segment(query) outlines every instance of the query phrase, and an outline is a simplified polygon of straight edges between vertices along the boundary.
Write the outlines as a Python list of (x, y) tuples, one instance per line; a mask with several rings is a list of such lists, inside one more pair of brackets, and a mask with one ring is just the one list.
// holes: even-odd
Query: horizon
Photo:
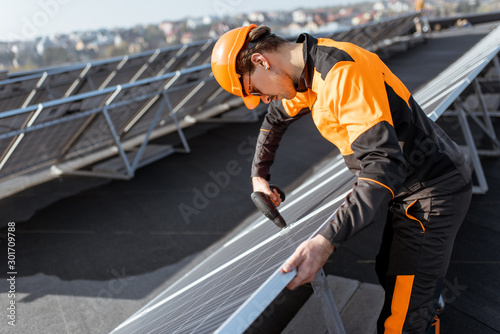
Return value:
[[(301, 1), (295, 0), (277, 0), (270, 5), (268, 1), (256, 0), (247, 3), (240, 0), (213, 0), (209, 1), (193, 0), (188, 5), (156, 0), (143, 0), (139, 2), (131, 0), (124, 0), (118, 5), (97, 0), (88, 0), (84, 3), (73, 0), (25, 0), (21, 2), (10, 2), (5, 6), (8, 14), (0, 23), (0, 42), (27, 41), (40, 37), (103, 29), (112, 29), (129, 28), (139, 25), (157, 24), (167, 21), (172, 21), (209, 16), (221, 17), (254, 12), (255, 11), (290, 11), (300, 9), (311, 9), (338, 6), (347, 6), (364, 2), (373, 2), (373, 0), (318, 0), (306, 5)], [(89, 16), (91, 19), (81, 19)], [(95, 7), (101, 9), (96, 11)]]

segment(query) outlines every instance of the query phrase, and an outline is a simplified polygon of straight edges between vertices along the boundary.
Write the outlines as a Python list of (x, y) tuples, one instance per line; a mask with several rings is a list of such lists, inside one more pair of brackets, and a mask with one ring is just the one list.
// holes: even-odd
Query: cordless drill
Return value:
[[(262, 192), (254, 192), (251, 194), (251, 198), (259, 210), (277, 226), (280, 228), (284, 228), (287, 226), (285, 220), (283, 219), (275, 205), (269, 196), (268, 196)], [(272, 192), (275, 188), (280, 195), (281, 201), (285, 201), (285, 194), (278, 186), (274, 185), (269, 185)]]

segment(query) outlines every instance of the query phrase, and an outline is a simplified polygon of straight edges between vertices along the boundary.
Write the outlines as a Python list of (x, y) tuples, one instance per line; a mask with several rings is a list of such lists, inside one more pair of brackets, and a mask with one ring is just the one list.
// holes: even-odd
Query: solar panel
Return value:
[(215, 41), (213, 40), (207, 40), (189, 60), (186, 64), (185, 67), (189, 67), (202, 65), (208, 63), (210, 63), (211, 55), (214, 44), (215, 46)]
[[(280, 231), (273, 223), (266, 219), (259, 219), (255, 221), (239, 235), (224, 245), (215, 253), (175, 283), (111, 333), (239, 333), (243, 332), (294, 276), (280, 273), (279, 268), (300, 243), (316, 232), (342, 202), (347, 192), (351, 190), (354, 179), (351, 173), (345, 168), (341, 157), (337, 157), (299, 188), (289, 194), (280, 211), (290, 226)], [(314, 203), (310, 208), (299, 203)], [(262, 295), (264, 289), (264, 300), (253, 298)], [(324, 185), (335, 183), (335, 189)]]
[(42, 85), (37, 88), (36, 93), (28, 104), (31, 105), (43, 102), (62, 98), (67, 96), (70, 88), (73, 84), (79, 77), (82, 72), (83, 68), (72, 69), (74, 70), (65, 71), (62, 73), (58, 73), (50, 75), (47, 75)]
[(0, 81), (0, 111), (12, 110), (30, 105), (113, 86), (164, 74), (187, 67), (193, 67), (208, 63), (210, 58), (211, 47), (215, 42), (208, 40), (149, 51), (133, 55), (95, 61), (83, 64), (43, 69), (22, 73), (13, 73), (10, 79)]
[[(24, 108), (14, 110), (0, 114), (0, 178), (10, 178), (21, 173), (56, 164), (63, 164), (69, 161), (91, 161), (87, 159), (91, 154), (107, 151), (105, 155), (95, 156), (103, 158), (114, 154), (110, 148), (117, 147), (125, 154), (122, 147), (126, 142), (135, 143), (137, 138), (142, 138), (144, 146), (155, 127), (163, 130), (154, 136), (182, 130), (173, 115), (182, 116), (200, 112), (203, 98), (220, 89), (211, 74), (210, 65), (206, 64), (181, 71), (92, 92), (77, 95)], [(166, 153), (157, 151), (157, 157)], [(131, 148), (140, 144), (126, 145)], [(132, 166), (137, 169), (138, 163)]]
[(168, 64), (172, 63), (175, 56), (180, 49), (176, 48), (175, 49), (171, 49), (161, 52), (149, 62), (139, 75), (137, 79), (143, 79), (168, 73), (167, 69), (169, 65)]
[(89, 116), (81, 112), (94, 109), (104, 102), (110, 91), (101, 92), (68, 99), (63, 103), (59, 102), (51, 102), (9, 112), (13, 116), (2, 115), (2, 122), (11, 122), (11, 128), (0, 135), (3, 145), (2, 158), (0, 162), (0, 178), (22, 171), (51, 162), (55, 162), (60, 157), (62, 150), (86, 122)]
[(4, 113), (3, 117), (1, 118), (0, 119), (0, 134), (1, 134), (16, 130), (24, 126), (28, 121), (29, 114), (26, 113), (22, 114), (13, 114), (9, 116)]
[(0, 112), (16, 109), (28, 105), (34, 94), (36, 86), (42, 83), (45, 78), (41, 75), (35, 75), (26, 78), (7, 80), (0, 82)]
[[(205, 106), (205, 101), (214, 95), (212, 100), (215, 100), (215, 92), (220, 92), (220, 87), (215, 81), (208, 66), (201, 66), (201, 70), (173, 78), (171, 82), (168, 82), (163, 94), (155, 96), (148, 101), (146, 105), (140, 108), (135, 118), (130, 121), (123, 129), (124, 133), (121, 135), (125, 138), (131, 137), (145, 130), (150, 124), (159, 107), (161, 107), (160, 116), (160, 121), (157, 128), (172, 126), (175, 120), (171, 117), (174, 113), (177, 119), (181, 119), (187, 115), (195, 117), (214, 104)], [(229, 94), (224, 94), (225, 100), (233, 97)], [(221, 103), (224, 99), (219, 99)]]
[(422, 107), (431, 119), (436, 120), (443, 114), (490, 62), (497, 56), (500, 51), (500, 29), (497, 27), (466, 53), (414, 95), (415, 99)]
[[(167, 78), (162, 78), (138, 85), (131, 85), (118, 89), (110, 100), (106, 104), (108, 107), (106, 109), (114, 128), (120, 137), (125, 126), (149, 100), (161, 90)], [(114, 140), (112, 133), (109, 128), (109, 123), (105, 116), (101, 113), (94, 115), (91, 123), (86, 126), (85, 130), (69, 151), (69, 157), (78, 152), (85, 149), (87, 153), (100, 149), (104, 146), (112, 144)]]
[(84, 124), (85, 119), (80, 118), (46, 127), (26, 133), (22, 137), (18, 137), (20, 141), (6, 163), (1, 170), (0, 175), (2, 177), (21, 171), (29, 170), (32, 167), (39, 167), (47, 163), (53, 163), (59, 157), (60, 153), (67, 143), (74, 135), (79, 128)]
[(190, 66), (200, 55), (198, 52), (200, 49), (200, 45), (186, 45), (178, 51), (175, 55), (175, 57), (171, 59), (161, 71), (160, 73), (164, 73), (176, 71)]
[(416, 13), (408, 14), (375, 22), (371, 22), (363, 25), (353, 27), (349, 29), (345, 29), (331, 34), (326, 34), (325, 37), (340, 41), (345, 41), (353, 43), (374, 52), (384, 48), (389, 43), (395, 42), (391, 40), (398, 40), (401, 36), (410, 35), (415, 25), (413, 20), (421, 14)]
[(112, 79), (107, 83), (107, 86), (113, 86), (126, 83), (132, 82), (136, 80), (136, 75), (139, 71), (148, 61), (151, 55), (147, 54), (149, 55), (145, 55), (134, 57), (127, 57), (127, 60), (117, 69), (115, 74), (114, 74)]
[[(135, 81), (149, 77), (161, 75), (189, 67), (205, 64), (210, 61), (211, 52), (215, 41), (207, 40), (168, 48), (154, 50), (133, 55), (90, 62), (86, 64), (44, 69), (28, 72), (24, 76), (20, 73), (12, 74), (15, 79), (0, 82), (0, 110), (11, 110), (46, 101)], [(412, 26), (413, 15), (368, 24), (333, 35), (339, 40), (348, 40), (361, 46), (377, 50), (376, 44), (397, 34), (406, 33)]]
[(124, 59), (118, 59), (112, 61), (101, 64), (95, 65), (90, 66), (86, 74), (80, 81), (78, 85), (74, 90), (73, 94), (78, 94), (96, 90), (101, 89), (108, 87), (107, 82), (108, 78), (111, 79), (110, 75), (114, 72), (123, 60)]

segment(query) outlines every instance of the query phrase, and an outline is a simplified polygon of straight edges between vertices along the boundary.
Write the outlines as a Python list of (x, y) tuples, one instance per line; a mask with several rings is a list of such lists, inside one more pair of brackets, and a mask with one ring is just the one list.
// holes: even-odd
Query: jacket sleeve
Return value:
[[(336, 212), (333, 218), (320, 233), (336, 247), (369, 225), (376, 219), (383, 219), (388, 209), (388, 204), (401, 185), (401, 180), (406, 179), (406, 169), (403, 156), (398, 143), (394, 128), (386, 122), (382, 122), (375, 125), (360, 136), (352, 145), (355, 157), (361, 161), (361, 169), (357, 181), (343, 203)], [(379, 140), (374, 140), (377, 135)]]
[(301, 109), (298, 113), (293, 116), (290, 116), (285, 109), (281, 101), (272, 101), (269, 106), (268, 111), (263, 121), (257, 140), (256, 148), (251, 170), (251, 177), (259, 176), (269, 181), (270, 177), (269, 170), (274, 161), (276, 152), (283, 135), (292, 123), (311, 111), (306, 107)]
[(333, 218), (320, 233), (329, 240), (337, 247), (343, 242), (370, 224), (375, 220), (385, 216), (389, 203), (406, 178), (407, 172), (405, 160), (392, 121), (383, 74), (366, 74), (370, 71), (349, 68), (339, 72), (334, 81), (342, 87), (336, 87), (338, 93), (332, 97), (340, 108), (335, 113), (340, 125), (347, 132), (353, 156), (359, 163), (359, 172), (357, 181), (341, 206), (336, 212)]

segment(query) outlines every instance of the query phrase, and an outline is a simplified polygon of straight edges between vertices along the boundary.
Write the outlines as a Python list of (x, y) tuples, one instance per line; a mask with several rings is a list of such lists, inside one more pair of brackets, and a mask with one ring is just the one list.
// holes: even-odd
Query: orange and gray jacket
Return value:
[[(336, 246), (372, 222), (380, 210), (387, 210), (387, 205), (390, 201), (416, 194), (421, 197), (427, 197), (454, 190), (457, 177), (462, 187), (470, 183), (470, 171), (459, 148), (422, 110), (404, 85), (375, 54), (348, 43), (313, 37), (307, 34), (301, 34), (296, 43), (303, 43), (303, 55), (306, 64), (296, 88), (298, 93), (292, 100), (272, 101), (259, 132), (252, 169), (252, 176), (259, 176), (269, 180), (269, 169), (272, 164), (282, 136), (290, 124), (301, 117), (310, 113), (320, 133), (328, 140), (338, 147), (348, 168), (359, 178), (342, 206), (337, 210), (334, 221), (321, 232)], [(442, 180), (454, 180), (447, 183)]]

